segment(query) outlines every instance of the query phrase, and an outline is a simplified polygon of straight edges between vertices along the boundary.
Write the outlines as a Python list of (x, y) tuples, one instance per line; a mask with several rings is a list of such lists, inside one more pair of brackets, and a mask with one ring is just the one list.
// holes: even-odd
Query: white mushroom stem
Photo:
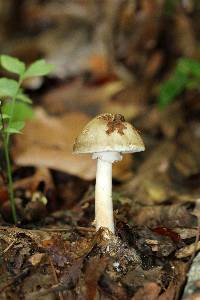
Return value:
[(101, 227), (107, 227), (110, 231), (114, 233), (114, 221), (113, 214), (112, 191), (112, 162), (118, 161), (122, 159), (122, 157), (119, 152), (101, 152), (97, 153), (94, 153), (92, 157), (93, 159), (97, 159), (96, 183), (95, 190), (95, 215), (96, 231)]

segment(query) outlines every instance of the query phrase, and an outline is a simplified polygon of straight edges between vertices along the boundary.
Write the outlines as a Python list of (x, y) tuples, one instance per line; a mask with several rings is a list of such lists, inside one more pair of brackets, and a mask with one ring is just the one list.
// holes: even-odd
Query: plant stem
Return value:
[(15, 204), (14, 192), (13, 185), (12, 175), (11, 166), (10, 158), (9, 154), (8, 145), (7, 141), (5, 141), (4, 151), (5, 151), (6, 166), (7, 170), (8, 186), (9, 197), (12, 213), (13, 220), (16, 225), (17, 222), (17, 216)]
[[(5, 158), (6, 162), (7, 175), (8, 185), (8, 191), (10, 204), (12, 213), (12, 217), (15, 224), (17, 223), (17, 216), (15, 203), (14, 192), (12, 175), (11, 164), (9, 152), (9, 144), (10, 134), (7, 132), (5, 132), (5, 126), (2, 114), (2, 110), (0, 111), (2, 123), (2, 133), (4, 149)], [(12, 100), (12, 106), (11, 111), (10, 118), (8, 122), (8, 127), (9, 127), (12, 121), (13, 117), (14, 109), (17, 95), (20, 88), (21, 83), (22, 81), (20, 77), (18, 84), (18, 87), (16, 93), (13, 97)]]
[[(3, 139), (4, 149), (6, 164), (7, 171), (8, 187), (9, 199), (11, 207), (13, 220), (16, 225), (17, 221), (17, 216), (15, 203), (14, 192), (12, 175), (11, 164), (9, 152), (9, 146), (10, 134), (7, 132), (6, 134), (4, 130), (5, 129), (3, 121), (2, 112), (1, 110), (1, 116), (3, 127)], [(8, 129), (12, 121), (15, 105), (17, 95), (19, 91), (21, 84), (23, 80), (23, 76), (20, 76), (18, 84), (18, 87), (15, 94), (12, 99), (12, 104), (10, 116), (8, 123)]]
[(16, 225), (17, 222), (17, 216), (15, 204), (14, 193), (12, 176), (11, 165), (9, 153), (9, 145), (6, 139), (5, 126), (2, 112), (1, 105), (1, 100), (0, 103), (0, 115), (2, 123), (2, 136), (4, 152), (6, 163), (7, 172), (8, 188), (9, 197), (12, 213), (13, 220)]

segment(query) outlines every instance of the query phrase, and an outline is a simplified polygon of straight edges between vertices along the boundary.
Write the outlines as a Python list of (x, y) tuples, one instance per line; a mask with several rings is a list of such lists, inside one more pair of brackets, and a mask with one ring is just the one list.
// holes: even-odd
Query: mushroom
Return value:
[(76, 140), (72, 151), (77, 154), (88, 153), (92, 154), (92, 158), (97, 160), (96, 180), (95, 191), (95, 217), (96, 231), (101, 227), (107, 228), (114, 234), (113, 206), (112, 201), (112, 163), (121, 160), (123, 153), (132, 153), (146, 150), (144, 144), (138, 132), (131, 124), (126, 122), (123, 116), (119, 114), (104, 113), (104, 114), (99, 115), (90, 121), (84, 128)]

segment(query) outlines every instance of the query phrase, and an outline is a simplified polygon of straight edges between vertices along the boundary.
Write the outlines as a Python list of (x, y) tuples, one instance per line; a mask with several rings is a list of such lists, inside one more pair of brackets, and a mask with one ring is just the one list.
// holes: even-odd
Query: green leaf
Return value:
[(5, 120), (10, 118), (11, 117), (7, 114), (3, 114), (1, 116), (0, 115), (1, 119)]
[(187, 58), (181, 58), (178, 63), (177, 66), (177, 70), (188, 75), (192, 75), (196, 77), (200, 78), (200, 63), (197, 61), (193, 59)]
[(163, 83), (160, 88), (160, 94), (158, 98), (158, 100), (160, 108), (165, 108), (168, 104), (172, 102), (175, 97), (177, 96), (185, 89), (188, 79), (187, 75), (180, 72), (175, 72), (175, 74), (168, 80)]
[(0, 97), (14, 97), (16, 95), (18, 88), (18, 82), (14, 80), (5, 78), (0, 78)]
[(196, 78), (188, 80), (187, 85), (186, 83), (186, 87), (188, 90), (192, 90), (199, 89), (200, 87), (200, 80)]
[(9, 126), (10, 127), (5, 128), (5, 132), (10, 134), (15, 133), (21, 133), (21, 131), (25, 125), (25, 122), (21, 121), (17, 121), (15, 122), (11, 122)]
[(38, 76), (43, 76), (48, 74), (53, 70), (54, 66), (51, 64), (47, 64), (44, 59), (41, 59), (31, 64), (28, 68), (24, 75), (24, 78), (26, 78)]
[(22, 75), (24, 73), (25, 69), (25, 64), (21, 61), (18, 59), (11, 56), (5, 55), (1, 55), (0, 59), (2, 67), (8, 71), (14, 73), (19, 74), (17, 75)]
[(161, 85), (160, 90), (160, 94), (158, 98), (159, 105), (162, 109), (163, 108), (168, 104), (173, 101), (174, 98), (181, 93), (184, 89), (191, 90), (195, 89), (199, 89), (200, 85), (200, 64), (197, 60), (189, 58), (184, 58), (184, 57), (180, 59), (179, 59), (175, 70), (170, 79), (166, 81)]
[[(22, 102), (16, 102), (15, 105), (14, 109), (13, 114), (12, 120), (13, 122), (24, 121), (33, 117), (34, 113), (30, 105), (27, 104)], [(3, 113), (4, 113), (10, 116), (12, 111), (12, 102), (8, 102), (4, 104), (2, 108)]]
[(25, 94), (23, 93), (21, 93), (17, 95), (16, 99), (25, 103), (32, 104), (32, 100)]

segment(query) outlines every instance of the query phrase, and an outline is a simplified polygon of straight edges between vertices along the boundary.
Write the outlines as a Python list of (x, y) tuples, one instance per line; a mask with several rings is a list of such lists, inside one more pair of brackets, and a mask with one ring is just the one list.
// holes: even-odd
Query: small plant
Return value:
[(9, 198), (12, 212), (13, 220), (16, 224), (17, 220), (17, 216), (14, 196), (12, 174), (10, 156), (9, 152), (10, 138), (12, 134), (19, 134), (25, 125), (25, 121), (33, 116), (33, 111), (31, 107), (32, 100), (24, 93), (22, 86), (23, 81), (31, 77), (39, 76), (43, 76), (48, 74), (52, 71), (53, 67), (51, 64), (47, 64), (43, 59), (37, 61), (26, 67), (24, 63), (16, 58), (10, 56), (4, 55), (0, 55), (0, 63), (3, 68), (8, 71), (17, 75), (17, 80), (10, 79), (6, 78), (0, 78), (0, 99), (2, 99), (0, 102), (0, 127), (2, 138), (5, 156), (7, 174)]
[(160, 87), (160, 95), (159, 93), (158, 101), (160, 108), (164, 108), (170, 103), (179, 95), (185, 90), (194, 89), (196, 89), (200, 87), (200, 63), (197, 61), (193, 59), (187, 58), (182, 58), (178, 60), (178, 61), (174, 71), (169, 79), (163, 82)]

